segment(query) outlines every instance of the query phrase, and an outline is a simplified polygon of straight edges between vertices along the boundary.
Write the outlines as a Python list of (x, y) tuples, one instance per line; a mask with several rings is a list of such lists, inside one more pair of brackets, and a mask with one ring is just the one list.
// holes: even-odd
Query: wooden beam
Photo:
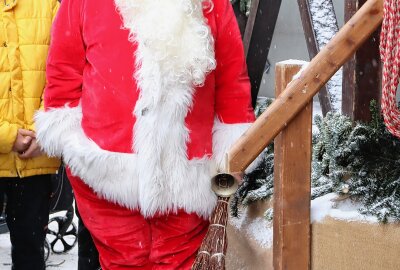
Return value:
[(264, 72), (273, 36), (274, 31), (280, 8), (281, 2), (283, 0), (253, 0), (250, 13), (250, 16), (254, 16), (254, 23), (252, 22), (253, 18), (249, 17), (244, 36), (244, 43), (247, 50), (246, 56), (249, 76), (250, 77), (252, 93), (252, 103), (254, 108), (260, 86), (260, 85)]
[[(319, 50), (319, 46), (318, 46), (313, 26), (311, 14), (309, 4), (309, 0), (298, 0), (298, 4), (303, 28), (305, 34), (305, 38), (307, 46), (310, 60), (312, 59), (318, 54)], [(329, 94), (325, 86), (323, 86), (318, 93), (318, 96), (322, 112), (325, 117), (326, 113), (332, 110)]]
[[(307, 105), (275, 139), (274, 144), (274, 207), (273, 234), (273, 260), (274, 270), (308, 270), (310, 266), (311, 249), (310, 240), (310, 205), (311, 183), (311, 167), (312, 103), (309, 102)], [(275, 76), (276, 86), (276, 97), (280, 94), (291, 81), (294, 75), (301, 69), (301, 65), (282, 63), (277, 63)]]
[(287, 88), (267, 109), (255, 122), (239, 139), (232, 147), (228, 153), (228, 172), (232, 173), (241, 172), (256, 158), (275, 137), (296, 115), (300, 111), (311, 101), (313, 97), (319, 90), (334, 74), (355, 52), (374, 31), (381, 23), (383, 18), (383, 0), (369, 0), (348, 22), (308, 65), (302, 73), (300, 77), (289, 84)]
[[(379, 29), (373, 33), (359, 49), (349, 62), (345, 64), (343, 70), (342, 109), (343, 114), (348, 115), (353, 121), (369, 121), (371, 118), (369, 107), (371, 99), (376, 99), (380, 105), (381, 89), (381, 64), (379, 52), (379, 41), (380, 29)], [(365, 4), (366, 0), (345, 0), (345, 21), (348, 21), (361, 6)]]
[(248, 52), (253, 32), (255, 21), (258, 10), (259, 4), (259, 0), (252, 0), (250, 8), (249, 16), (247, 22), (243, 38), (244, 49), (246, 57), (248, 56)]

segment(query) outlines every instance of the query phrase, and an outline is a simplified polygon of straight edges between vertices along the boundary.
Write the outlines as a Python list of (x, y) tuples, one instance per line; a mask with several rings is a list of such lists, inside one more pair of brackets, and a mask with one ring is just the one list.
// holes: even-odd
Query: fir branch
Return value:
[(233, 5), (239, 1), (239, 7), (240, 11), (246, 15), (248, 17), (250, 12), (251, 2), (251, 0), (230, 0), (231, 4)]
[[(261, 153), (261, 161), (255, 169), (244, 176), (243, 181), (234, 195), (230, 203), (231, 215), (234, 217), (238, 217), (239, 213), (239, 206), (246, 206), (251, 203), (256, 201), (269, 199), (273, 193), (273, 181), (274, 157), (273, 142)], [(267, 99), (258, 100), (255, 112), (257, 117), (261, 115), (272, 102), (272, 99), (266, 98)]]
[[(400, 221), (400, 140), (387, 131), (376, 102), (371, 102), (371, 108), (372, 120), (368, 123), (356, 123), (355, 127), (349, 118), (338, 113), (328, 113), (324, 120), (320, 117), (315, 117), (315, 123), (318, 128), (319, 132), (313, 135), (312, 188), (312, 199), (334, 192), (348, 197), (352, 200), (362, 203), (361, 213), (376, 216), (380, 222)], [(269, 199), (273, 194), (273, 145), (270, 145), (263, 153), (263, 162), (252, 172), (245, 176), (243, 183), (236, 193), (231, 206), (232, 214), (238, 216), (238, 205), (247, 205), (257, 200)], [(259, 116), (268, 105), (264, 102), (258, 105), (256, 112)]]

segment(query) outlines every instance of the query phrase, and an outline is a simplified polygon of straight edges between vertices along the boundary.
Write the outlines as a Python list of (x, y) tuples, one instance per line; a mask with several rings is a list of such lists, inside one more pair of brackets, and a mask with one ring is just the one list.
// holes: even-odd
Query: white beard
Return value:
[(138, 44), (138, 50), (136, 54), (136, 63), (139, 70), (136, 74), (138, 81), (141, 82), (141, 77), (147, 72), (145, 62), (150, 61), (157, 63), (160, 72), (164, 77), (161, 79), (171, 81), (178, 81), (182, 83), (191, 83), (197, 86), (203, 84), (207, 74), (214, 69), (216, 65), (214, 55), (214, 43), (209, 26), (206, 23), (203, 14), (203, 2), (209, 3), (209, 1), (199, 0), (115, 0), (116, 6), (123, 19), (124, 27), (130, 31), (130, 40)]

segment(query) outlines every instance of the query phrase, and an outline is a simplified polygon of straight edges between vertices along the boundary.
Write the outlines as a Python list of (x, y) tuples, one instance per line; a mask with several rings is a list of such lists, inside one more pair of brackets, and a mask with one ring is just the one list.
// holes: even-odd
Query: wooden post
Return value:
[[(305, 34), (305, 38), (307, 46), (310, 60), (312, 59), (317, 55), (319, 51), (319, 47), (317, 43), (315, 34), (312, 21), (310, 9), (309, 4), (309, 0), (298, 0), (298, 4), (303, 28)], [(331, 111), (332, 109), (330, 98), (326, 87), (324, 85), (318, 93), (318, 97), (323, 115), (325, 116), (327, 112)]]
[(261, 82), (264, 72), (272, 40), (272, 39), (282, 0), (253, 0), (248, 21), (246, 26), (246, 30), (244, 36), (244, 44), (246, 55), (249, 77), (250, 77), (252, 96), (252, 105), (255, 106), (256, 101)]
[[(275, 139), (274, 174), (274, 210), (273, 233), (273, 260), (274, 270), (308, 270), (310, 266), (310, 204), (311, 182), (311, 165), (312, 103), (308, 104)], [(276, 95), (278, 96), (286, 87), (296, 73), (300, 70), (301, 66), (294, 64), (286, 64), (283, 62), (277, 64), (276, 69)]]
[(241, 136), (228, 152), (228, 172), (232, 173), (241, 172), (258, 156), (273, 139), (296, 115), (300, 111), (311, 101), (313, 97), (319, 90), (334, 74), (354, 53), (361, 45), (374, 31), (381, 24), (383, 17), (383, 0), (369, 0), (320, 52), (310, 63), (304, 70), (299, 78), (288, 85), (287, 89), (279, 96), (255, 122), (246, 133)]
[[(342, 110), (343, 114), (347, 115), (353, 120), (369, 121), (371, 118), (369, 107), (371, 99), (377, 100), (379, 105), (381, 93), (381, 68), (379, 50), (379, 38), (380, 32), (378, 28), (371, 36), (359, 49), (349, 62), (344, 65), (343, 71)], [(348, 21), (361, 6), (365, 4), (366, 0), (345, 0), (345, 21)]]

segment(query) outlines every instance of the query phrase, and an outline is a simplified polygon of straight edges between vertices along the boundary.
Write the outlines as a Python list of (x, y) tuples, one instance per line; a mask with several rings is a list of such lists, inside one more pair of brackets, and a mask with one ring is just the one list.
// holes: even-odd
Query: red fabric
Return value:
[(72, 185), (81, 216), (85, 225), (91, 233), (96, 246), (99, 252), (102, 269), (107, 270), (140, 269), (190, 269), (197, 251), (206, 232), (208, 226), (208, 222), (194, 214), (190, 214), (180, 211), (176, 214), (158, 215), (147, 220), (137, 211), (129, 210), (100, 198), (85, 184), (78, 178), (71, 175), (68, 170), (68, 176)]
[[(80, 0), (63, 0), (52, 30), (52, 40), (49, 53), (47, 72), (48, 84), (45, 91), (45, 109), (61, 107), (68, 103), (74, 107), (81, 101), (83, 115), (82, 126), (86, 135), (102, 148), (109, 151), (130, 153), (132, 147), (134, 119), (133, 112), (139, 93), (133, 76), (135, 47), (128, 39), (128, 30), (121, 29), (122, 21), (114, 5), (114, 1)], [(190, 131), (190, 139), (188, 143), (188, 159), (199, 158), (212, 154), (212, 129), (215, 116), (225, 123), (246, 123), (254, 121), (254, 115), (251, 107), (250, 88), (240, 35), (233, 11), (228, 0), (214, 1), (214, 10), (205, 14), (215, 39), (215, 51), (217, 63), (217, 69), (208, 76), (204, 86), (195, 92), (193, 106), (186, 119), (186, 125)]]

